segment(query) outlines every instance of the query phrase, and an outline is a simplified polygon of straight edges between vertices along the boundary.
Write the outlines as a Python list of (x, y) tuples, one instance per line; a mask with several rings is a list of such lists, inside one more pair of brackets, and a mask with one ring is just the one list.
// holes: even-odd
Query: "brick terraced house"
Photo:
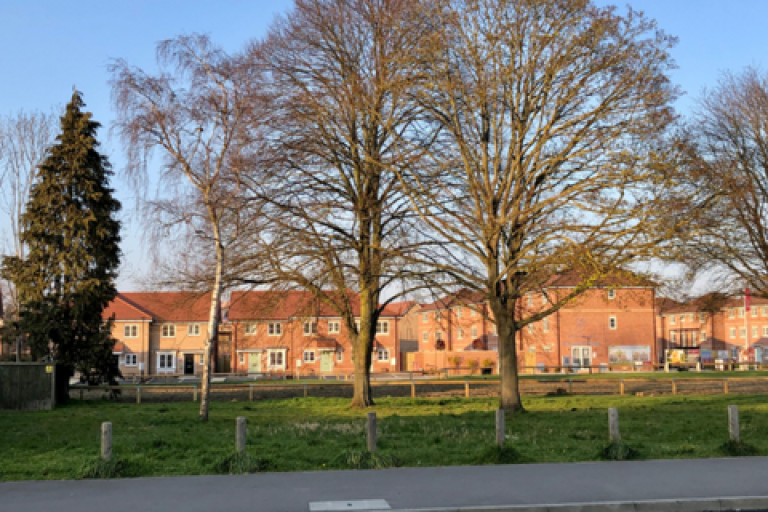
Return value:
[(120, 369), (124, 377), (140, 376), (191, 375), (202, 373), (204, 348), (206, 340), (211, 298), (210, 293), (201, 294), (196, 292), (121, 292), (103, 312), (103, 320), (114, 319), (113, 336), (117, 341), (113, 352), (118, 359)]
[[(354, 371), (351, 346), (347, 327), (333, 308), (314, 297), (309, 291), (234, 291), (231, 296), (226, 322), (231, 326), (233, 351), (237, 354), (232, 371), (239, 373), (259, 374), (263, 373), (278, 374), (312, 375), (350, 373)], [(378, 321), (371, 368), (373, 372), (393, 372), (400, 370), (400, 322), (412, 307), (413, 303), (393, 303), (386, 307)], [(354, 315), (359, 316), (359, 300), (356, 294), (350, 291), (347, 296)]]

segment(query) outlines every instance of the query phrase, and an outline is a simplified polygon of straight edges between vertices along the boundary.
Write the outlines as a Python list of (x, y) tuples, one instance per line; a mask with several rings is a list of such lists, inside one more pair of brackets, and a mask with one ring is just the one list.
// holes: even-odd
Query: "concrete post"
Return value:
[(141, 403), (141, 388), (142, 387), (138, 386), (137, 387), (136, 403), (139, 404)]
[(728, 405), (728, 414), (729, 432), (731, 441), (740, 442), (740, 432), (739, 423), (738, 406), (734, 405)]
[(696, 370), (697, 372), (701, 372), (702, 370), (701, 363), (699, 360), (696, 364)]
[(377, 443), (377, 427), (376, 412), (368, 412), (367, 415), (367, 448), (369, 452), (375, 452)]
[(245, 417), (237, 417), (236, 422), (236, 452), (241, 455), (245, 453), (246, 447), (247, 424)]
[(497, 409), (495, 418), (496, 422), (496, 444), (499, 446), (503, 446), (506, 438), (505, 433), (505, 414), (503, 409)]
[(609, 428), (609, 436), (611, 442), (618, 442), (621, 440), (619, 426), (619, 421), (618, 412), (616, 408), (608, 408)]
[(101, 459), (108, 461), (111, 459), (112, 451), (112, 422), (103, 422), (101, 428)]

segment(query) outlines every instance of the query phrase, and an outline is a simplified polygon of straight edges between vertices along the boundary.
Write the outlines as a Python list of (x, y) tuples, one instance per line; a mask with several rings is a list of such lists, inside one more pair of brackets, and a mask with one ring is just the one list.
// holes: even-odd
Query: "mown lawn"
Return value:
[[(189, 402), (164, 404), (117, 404), (106, 401), (78, 401), (50, 412), (0, 412), (0, 480), (80, 478), (82, 465), (99, 454), (100, 425), (104, 420), (113, 422), (114, 456), (123, 462), (122, 476), (194, 475), (215, 473), (219, 462), (234, 452), (235, 418), (244, 415), (248, 421), (248, 454), (267, 460), (270, 471), (324, 470), (346, 466), (338, 458), (346, 450), (363, 450), (365, 443), (365, 411), (351, 410), (346, 399), (305, 398), (279, 401), (212, 403), (210, 422), (197, 421), (197, 404)], [(607, 407), (618, 407), (623, 440), (638, 451), (640, 459), (724, 456), (721, 446), (727, 439), (727, 404), (739, 405), (743, 441), (755, 446), (759, 453), (768, 455), (768, 395), (726, 395), (722, 396), (623, 397), (619, 396), (568, 396), (524, 399), (527, 412), (507, 417), (508, 442), (519, 452), (520, 462), (562, 462), (598, 460), (608, 441)], [(375, 408), (378, 416), (379, 453), (393, 455), (405, 466), (428, 466), (488, 463), (483, 454), (494, 440), (494, 399), (431, 399), (381, 398)]]
[[(520, 378), (526, 380), (557, 380), (612, 379), (707, 379), (740, 378), (763, 378), (768, 377), (768, 371), (704, 371), (700, 372), (692, 371), (668, 372), (623, 372), (601, 373), (596, 371), (592, 374), (586, 373), (574, 373), (564, 374), (560, 373), (534, 374), (520, 374)], [(477, 375), (473, 376), (462, 375), (458, 376), (449, 376), (447, 380), (500, 380), (498, 375), (483, 376)]]

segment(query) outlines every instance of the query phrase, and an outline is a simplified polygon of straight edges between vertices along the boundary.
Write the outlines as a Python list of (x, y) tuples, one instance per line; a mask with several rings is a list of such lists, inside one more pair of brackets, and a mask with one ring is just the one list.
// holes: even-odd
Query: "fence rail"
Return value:
[[(685, 394), (694, 395), (739, 393), (746, 394), (757, 394), (768, 393), (768, 377), (725, 378), (668, 378), (645, 379), (641, 378), (599, 379), (584, 378), (520, 380), (520, 393), (525, 396), (578, 394), (591, 395), (627, 395), (650, 396)], [(239, 400), (284, 399), (298, 397), (352, 397), (353, 383), (338, 381), (336, 382), (281, 384), (222, 384), (211, 387), (211, 400)], [(380, 396), (420, 397), (448, 396), (479, 397), (498, 395), (499, 381), (447, 380), (412, 380), (406, 381), (372, 382), (372, 387), (379, 389)], [(101, 398), (100, 393), (118, 390), (122, 393), (117, 399), (121, 401), (149, 402), (197, 401), (200, 385), (122, 385), (118, 386), (72, 386), (71, 398), (88, 399)]]

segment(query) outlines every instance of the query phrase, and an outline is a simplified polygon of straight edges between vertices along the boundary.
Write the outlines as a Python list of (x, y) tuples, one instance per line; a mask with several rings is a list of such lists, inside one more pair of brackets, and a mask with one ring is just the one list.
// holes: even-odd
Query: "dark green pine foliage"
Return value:
[(120, 372), (112, 353), (115, 341), (111, 335), (112, 321), (103, 322), (102, 311), (116, 295), (115, 280), (119, 264), (120, 223), (115, 217), (121, 207), (108, 183), (112, 173), (108, 160), (98, 152), (96, 134), (100, 124), (91, 119), (91, 113), (81, 111), (85, 105), (79, 92), (75, 91), (61, 121), (61, 132), (38, 171), (23, 218), (23, 242), (28, 246), (28, 257), (24, 262), (14, 257), (4, 259), (2, 273), (16, 285), (22, 307), (18, 329), (27, 334), (33, 355), (38, 358), (49, 355), (72, 371), (77, 369), (91, 382), (103, 381), (114, 382)]

